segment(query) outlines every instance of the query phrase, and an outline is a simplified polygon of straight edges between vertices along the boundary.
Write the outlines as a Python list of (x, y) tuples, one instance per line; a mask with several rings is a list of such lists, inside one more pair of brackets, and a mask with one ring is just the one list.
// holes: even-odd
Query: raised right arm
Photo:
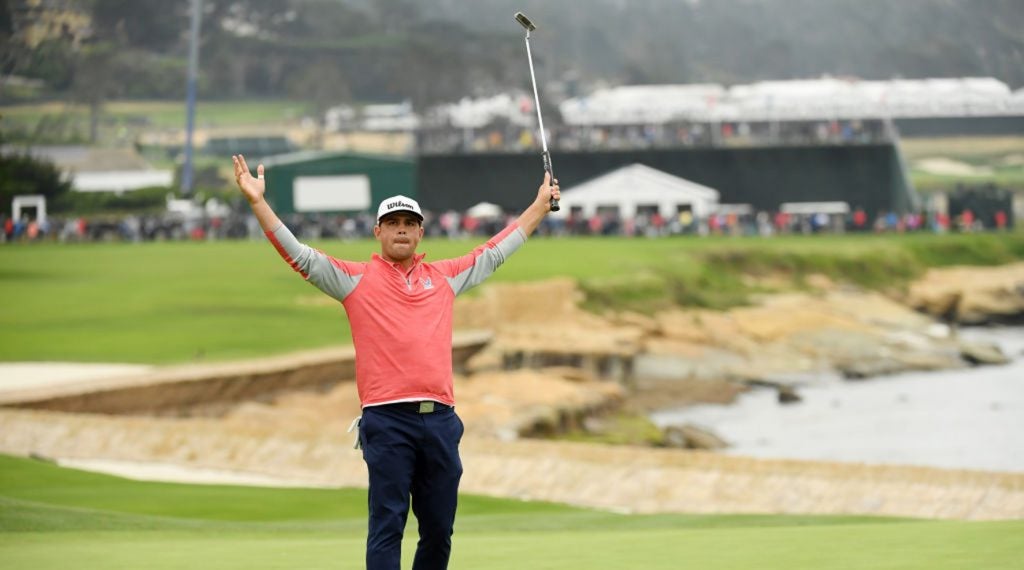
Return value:
[(233, 156), (236, 182), (249, 203), (253, 212), (265, 233), (283, 259), (306, 280), (330, 296), (341, 301), (356, 287), (365, 270), (365, 264), (342, 261), (329, 256), (300, 242), (283, 223), (264, 198), (265, 188), (263, 164), (257, 166), (257, 177), (253, 178), (242, 155)]

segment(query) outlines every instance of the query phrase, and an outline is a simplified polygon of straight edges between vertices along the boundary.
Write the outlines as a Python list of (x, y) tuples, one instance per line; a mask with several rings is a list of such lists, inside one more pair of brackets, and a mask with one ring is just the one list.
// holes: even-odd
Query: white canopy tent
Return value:
[(697, 218), (704, 218), (713, 211), (719, 200), (719, 192), (713, 189), (641, 164), (637, 163), (610, 172), (561, 192), (561, 210), (551, 215), (564, 218), (574, 209), (578, 208), (584, 217), (590, 217), (600, 210), (616, 209), (620, 217), (627, 218), (635, 216), (639, 210), (650, 210), (655, 207), (659, 214), (667, 218), (676, 216), (681, 207), (688, 207)]
[(503, 211), (501, 207), (495, 204), (488, 202), (480, 202), (467, 210), (465, 215), (479, 219), (494, 219), (499, 218), (503, 215)]

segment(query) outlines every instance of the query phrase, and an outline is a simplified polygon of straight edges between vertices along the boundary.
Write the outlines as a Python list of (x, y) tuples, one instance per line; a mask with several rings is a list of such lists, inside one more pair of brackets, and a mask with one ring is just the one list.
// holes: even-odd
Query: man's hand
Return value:
[(252, 177), (243, 155), (233, 155), (234, 171), (236, 182), (239, 188), (250, 204), (255, 204), (262, 200), (265, 191), (264, 170), (264, 166), (260, 163), (257, 168), (257, 178)]
[(549, 173), (545, 172), (544, 180), (538, 191), (537, 199), (534, 204), (542, 204), (543, 210), (546, 213), (550, 212), (550, 205), (551, 199), (560, 200), (560, 191), (557, 178), (552, 182)]
[(551, 198), (560, 199), (560, 192), (557, 179), (552, 182), (549, 173), (545, 172), (544, 181), (538, 191), (536, 199), (517, 219), (517, 223), (521, 230), (528, 236), (532, 234), (542, 221), (551, 211)]

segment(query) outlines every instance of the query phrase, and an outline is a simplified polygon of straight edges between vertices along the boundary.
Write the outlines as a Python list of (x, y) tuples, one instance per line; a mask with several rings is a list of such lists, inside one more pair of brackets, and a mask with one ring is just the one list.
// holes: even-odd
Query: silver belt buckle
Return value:
[(433, 401), (421, 401), (419, 404), (419, 413), (422, 414), (430, 413), (434, 412), (435, 404)]

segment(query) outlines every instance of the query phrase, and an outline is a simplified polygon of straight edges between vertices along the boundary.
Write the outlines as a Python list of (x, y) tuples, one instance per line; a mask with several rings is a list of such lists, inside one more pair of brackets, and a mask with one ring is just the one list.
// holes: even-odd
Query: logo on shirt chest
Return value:
[(428, 290), (433, 288), (433, 285), (431, 280), (430, 277), (424, 277), (426, 278), (421, 278), (420, 281), (424, 290)]

